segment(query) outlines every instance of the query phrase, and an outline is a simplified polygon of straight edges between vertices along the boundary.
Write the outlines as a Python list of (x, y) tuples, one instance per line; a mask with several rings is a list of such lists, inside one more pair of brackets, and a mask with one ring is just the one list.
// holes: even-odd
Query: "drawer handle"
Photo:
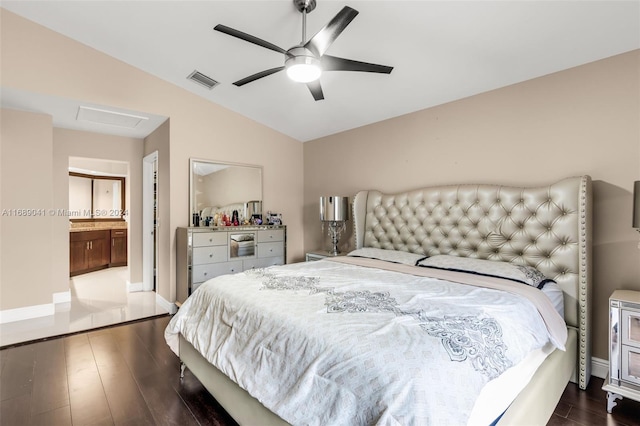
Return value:
[(232, 272), (235, 272), (235, 269), (233, 268), (232, 267), (230, 271)]
[(209, 257), (212, 258), (213, 256), (213, 254), (210, 254)]
[(207, 272), (204, 272), (205, 277), (207, 274)]

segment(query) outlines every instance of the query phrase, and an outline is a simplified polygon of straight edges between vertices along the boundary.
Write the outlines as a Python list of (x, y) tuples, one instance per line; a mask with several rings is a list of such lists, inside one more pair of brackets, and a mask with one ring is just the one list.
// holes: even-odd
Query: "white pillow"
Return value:
[(390, 262), (415, 266), (417, 262), (425, 258), (425, 255), (406, 252), (405, 251), (389, 250), (377, 248), (372, 248), (362, 248), (351, 251), (347, 256), (369, 258), (381, 260)]
[(562, 290), (558, 284), (553, 281), (549, 281), (551, 282), (547, 282), (541, 290), (551, 301), (554, 307), (563, 319), (564, 317), (564, 294)]
[(507, 279), (525, 284), (541, 289), (548, 282), (555, 282), (545, 277), (542, 273), (532, 266), (528, 266), (518, 265), (506, 262), (495, 261), (447, 255), (436, 255), (422, 260), (418, 262), (417, 266), (471, 273), (481, 275)]

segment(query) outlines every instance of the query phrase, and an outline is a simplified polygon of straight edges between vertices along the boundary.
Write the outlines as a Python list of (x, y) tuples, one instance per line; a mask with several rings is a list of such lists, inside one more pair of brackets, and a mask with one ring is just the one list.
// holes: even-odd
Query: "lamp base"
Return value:
[(339, 234), (344, 231), (345, 227), (345, 221), (329, 221), (328, 224), (329, 226), (328, 233), (331, 239), (332, 246), (329, 251), (333, 256), (337, 256), (340, 253), (338, 249)]

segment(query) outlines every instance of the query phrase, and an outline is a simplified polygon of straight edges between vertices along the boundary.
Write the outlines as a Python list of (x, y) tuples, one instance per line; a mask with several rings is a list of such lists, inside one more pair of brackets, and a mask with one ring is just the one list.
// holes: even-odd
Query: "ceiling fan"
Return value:
[(215, 30), (286, 55), (284, 65), (262, 71), (232, 83), (239, 87), (275, 73), (286, 69), (288, 77), (295, 81), (305, 83), (316, 101), (324, 99), (323, 93), (319, 78), (323, 71), (352, 71), (369, 72), (390, 74), (394, 67), (357, 61), (328, 55), (325, 53), (331, 45), (356, 16), (359, 12), (352, 8), (346, 6), (317, 33), (307, 41), (306, 36), (306, 15), (315, 9), (317, 0), (293, 0), (298, 11), (302, 13), (302, 42), (286, 50), (264, 40), (238, 30), (220, 24), (215, 26)]

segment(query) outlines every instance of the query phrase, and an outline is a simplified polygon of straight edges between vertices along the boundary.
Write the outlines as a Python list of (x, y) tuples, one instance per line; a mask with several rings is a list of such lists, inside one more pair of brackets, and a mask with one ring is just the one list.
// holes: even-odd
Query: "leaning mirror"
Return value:
[(227, 163), (197, 159), (190, 159), (190, 213), (189, 222), (190, 226), (211, 226), (213, 218), (216, 214), (224, 214), (231, 218), (236, 211), (239, 225), (256, 217), (262, 218), (262, 166)]

